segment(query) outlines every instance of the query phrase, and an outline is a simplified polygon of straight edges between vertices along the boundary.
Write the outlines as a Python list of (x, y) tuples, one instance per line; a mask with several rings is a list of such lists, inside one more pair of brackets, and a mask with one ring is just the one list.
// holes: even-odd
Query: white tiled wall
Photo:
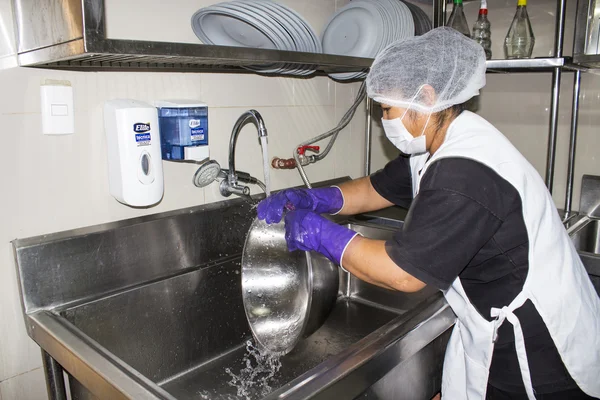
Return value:
[(19, 375), (11, 379), (0, 382), (0, 400), (7, 400), (11, 399), (18, 400), (35, 400), (44, 399), (47, 397), (45, 380), (43, 371), (40, 367), (33, 370)]
[[(21, 314), (10, 241), (18, 237), (25, 237), (170, 210), (220, 200), (216, 184), (201, 190), (192, 185), (193, 165), (164, 163), (165, 197), (157, 207), (144, 210), (131, 209), (116, 202), (108, 193), (102, 113), (103, 101), (118, 97), (129, 97), (147, 101), (163, 98), (197, 98), (210, 104), (211, 156), (225, 166), (227, 162), (227, 142), (235, 119), (245, 110), (254, 108), (261, 112), (267, 123), (271, 155), (290, 157), (294, 144), (331, 128), (352, 102), (359, 85), (336, 84), (324, 77), (310, 79), (270, 78), (244, 74), (113, 73), (83, 73), (11, 68), (0, 71), (0, 135), (3, 151), (0, 160), (0, 183), (3, 189), (0, 198), (0, 366), (0, 400), (36, 400), (46, 398), (38, 347), (26, 335)], [(480, 112), (503, 131), (542, 173), (545, 167), (550, 75), (488, 75), (488, 85), (482, 95)], [(185, 16), (211, 1), (178, 0), (177, 7), (150, 7), (148, 2), (108, 0), (110, 36), (155, 40), (197, 41), (179, 22), (170, 27), (165, 21)], [(76, 111), (76, 134), (62, 137), (47, 137), (40, 133), (39, 85), (45, 79), (68, 79), (74, 87)], [(365, 114), (359, 110), (353, 122), (342, 134), (330, 157), (306, 170), (314, 181), (345, 175), (356, 177), (362, 175)], [(595, 154), (598, 147), (597, 126), (600, 119), (600, 78), (585, 74), (581, 113), (576, 195), (582, 173), (598, 173), (600, 161)], [(303, 13), (319, 33), (329, 14), (348, 0), (284, 0), (286, 4)], [(261, 177), (260, 152), (253, 128), (248, 125), (240, 135), (236, 166)], [(556, 182), (557, 204), (562, 206), (570, 95), (567, 89), (562, 95), (561, 122)], [(541, 55), (551, 48), (545, 37), (551, 34), (552, 9), (533, 5), (531, 14), (538, 41), (537, 51)], [(381, 133), (379, 122), (374, 120), (373, 170), (381, 167), (397, 154)], [(492, 2), (510, 11), (491, 13), (496, 47), (503, 36), (514, 6), (510, 1)], [(300, 179), (295, 171), (274, 171), (272, 177), (275, 189), (300, 184)], [(0, 0), (0, 30), (10, 37), (10, 18), (5, 18), (10, 0)], [(131, 8), (149, 11), (145, 23), (153, 23), (153, 29), (136, 28)], [(15, 59), (0, 53), (0, 68), (12, 65)], [(473, 14), (473, 3), (466, 3), (467, 12)], [(563, 86), (568, 89), (571, 77), (567, 75)]]
[[(227, 165), (227, 146), (231, 129), (238, 116), (247, 109), (254, 108), (263, 114), (269, 133), (269, 148), (271, 155), (291, 157), (293, 144), (330, 129), (357, 89), (357, 84), (347, 85), (335, 84), (323, 76), (309, 80), (299, 79), (269, 78), (251, 75), (149, 73), (78, 73), (15, 68), (0, 72), (0, 87), (4, 88), (0, 101), (0, 124), (4, 151), (0, 161), (4, 191), (0, 201), (0, 243), (4, 243), (0, 256), (0, 309), (2, 313), (0, 357), (0, 382), (40, 366), (39, 350), (25, 334), (20, 310), (10, 242), (13, 238), (30, 236), (222, 200), (216, 184), (202, 190), (192, 185), (193, 165), (172, 163), (164, 163), (165, 197), (158, 206), (143, 210), (129, 208), (116, 202), (108, 193), (102, 111), (103, 101), (117, 97), (129, 97), (147, 101), (163, 98), (178, 97), (202, 99), (210, 105), (209, 123), (211, 156), (223, 165)], [(73, 84), (76, 108), (76, 133), (68, 136), (50, 137), (42, 136), (38, 88), (41, 81), (46, 78), (69, 80)], [(346, 175), (357, 177), (362, 173), (362, 157), (364, 118), (358, 118), (340, 138), (335, 153), (320, 164), (306, 168), (311, 179), (320, 180)], [(237, 150), (237, 167), (259, 177), (262, 173), (257, 135), (252, 125), (248, 125), (240, 135)], [(295, 171), (272, 171), (273, 188), (280, 188), (302, 183)]]
[[(149, 102), (156, 99), (175, 98), (201, 99), (210, 105), (209, 122), (211, 157), (225, 167), (227, 163), (227, 147), (232, 126), (239, 115), (247, 109), (254, 108), (263, 115), (269, 132), (269, 148), (271, 156), (291, 157), (293, 145), (332, 128), (352, 101), (359, 84), (337, 84), (325, 77), (306, 79), (263, 77), (251, 74), (112, 73), (84, 73), (18, 68), (0, 69), (0, 126), (3, 154), (0, 158), (1, 183), (4, 190), (0, 199), (0, 284), (0, 397), (5, 400), (37, 400), (45, 397), (39, 349), (26, 335), (21, 313), (10, 240), (42, 234), (222, 200), (216, 184), (200, 190), (192, 185), (192, 177), (196, 167), (188, 164), (164, 163), (165, 197), (158, 206), (143, 210), (129, 208), (118, 203), (109, 195), (101, 108), (106, 100), (119, 97), (133, 98)], [(62, 79), (70, 81), (74, 87), (76, 133), (68, 136), (52, 137), (42, 135), (39, 99), (39, 85), (44, 79)], [(363, 173), (364, 109), (340, 137), (332, 155), (316, 166), (307, 167), (308, 176), (315, 181), (346, 175), (357, 177)], [(241, 133), (237, 147), (237, 167), (258, 177), (262, 176), (260, 150), (255, 129), (249, 124)], [(272, 171), (273, 188), (279, 188), (300, 184), (301, 180), (295, 171)], [(303, 3), (299, 10), (313, 16), (316, 21), (330, 14), (335, 5), (325, 13), (318, 10), (319, 1)], [(9, 0), (0, 0), (4, 8)], [(168, 34), (169, 29), (157, 31)]]

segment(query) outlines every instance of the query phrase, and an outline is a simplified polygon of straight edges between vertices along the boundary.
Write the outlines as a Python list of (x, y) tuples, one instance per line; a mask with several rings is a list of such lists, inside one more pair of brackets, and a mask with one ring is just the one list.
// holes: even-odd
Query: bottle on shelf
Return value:
[(531, 26), (526, 7), (527, 3), (527, 0), (518, 0), (517, 9), (516, 13), (505, 39), (504, 46), (505, 57), (508, 59), (514, 59), (529, 58), (531, 57), (535, 42), (535, 38)]
[(478, 18), (473, 27), (472, 34), (472, 38), (482, 46), (485, 52), (486, 59), (490, 60), (492, 56), (491, 47), (491, 27), (490, 23), (488, 19), (488, 15), (487, 0), (481, 0), (481, 4), (479, 12)]
[(464, 13), (462, 0), (454, 0), (454, 4), (452, 12), (448, 20), (446, 25), (453, 28), (468, 37), (470, 37), (470, 30)]

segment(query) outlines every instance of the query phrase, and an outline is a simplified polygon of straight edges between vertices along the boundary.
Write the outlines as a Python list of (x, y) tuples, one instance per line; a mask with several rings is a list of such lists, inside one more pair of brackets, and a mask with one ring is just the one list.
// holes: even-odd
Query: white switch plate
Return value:
[(74, 133), (74, 119), (73, 96), (73, 91), (71, 86), (63, 85), (44, 85), (40, 86), (42, 118), (42, 130), (44, 134), (53, 135), (71, 134)]

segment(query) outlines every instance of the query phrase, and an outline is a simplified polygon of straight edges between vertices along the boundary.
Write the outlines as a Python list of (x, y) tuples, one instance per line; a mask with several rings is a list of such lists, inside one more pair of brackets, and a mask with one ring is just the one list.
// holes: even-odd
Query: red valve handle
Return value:
[(308, 150), (310, 150), (316, 153), (317, 153), (320, 151), (320, 147), (318, 146), (302, 146), (297, 149), (298, 154), (302, 156), (306, 154), (304, 153)]

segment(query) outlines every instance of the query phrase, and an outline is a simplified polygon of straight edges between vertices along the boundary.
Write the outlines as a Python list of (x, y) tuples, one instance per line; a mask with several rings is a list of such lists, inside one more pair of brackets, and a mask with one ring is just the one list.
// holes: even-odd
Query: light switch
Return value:
[(42, 123), (42, 130), (44, 134), (53, 135), (70, 134), (74, 133), (74, 119), (73, 96), (73, 91), (71, 85), (63, 82), (59, 85), (53, 84), (48, 84), (42, 85), (40, 89), (41, 97)]

